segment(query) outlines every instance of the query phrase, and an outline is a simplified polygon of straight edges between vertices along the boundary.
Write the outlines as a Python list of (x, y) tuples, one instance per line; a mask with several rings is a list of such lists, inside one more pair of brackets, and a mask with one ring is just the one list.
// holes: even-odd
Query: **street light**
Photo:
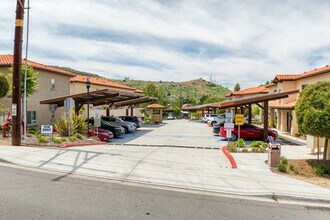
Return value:
[(87, 120), (88, 118), (87, 123), (88, 121), (87, 126), (87, 137), (89, 140), (90, 135), (89, 137), (89, 97), (90, 99), (89, 95), (89, 91), (91, 86), (91, 82), (90, 82), (88, 77), (86, 81), (87, 95)]

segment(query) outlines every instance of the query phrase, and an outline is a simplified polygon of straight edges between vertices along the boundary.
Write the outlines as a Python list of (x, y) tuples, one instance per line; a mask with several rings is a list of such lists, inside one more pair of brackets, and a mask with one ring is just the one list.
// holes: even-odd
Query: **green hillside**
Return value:
[[(180, 96), (184, 100), (189, 100), (194, 99), (198, 102), (194, 104), (201, 104), (201, 102), (207, 98), (211, 101), (217, 101), (214, 99), (223, 98), (225, 94), (231, 91), (220, 85), (215, 84), (200, 78), (200, 79), (193, 80), (184, 82), (180, 82), (154, 81), (150, 81), (136, 80), (125, 78), (127, 79), (119, 80), (109, 79), (111, 80), (125, 85), (143, 90), (148, 84), (152, 83), (158, 88), (162, 90), (169, 98), (173, 100), (178, 100)], [(94, 77), (99, 78), (106, 78), (96, 74), (80, 71), (71, 68), (65, 67), (53, 66), (55, 67), (75, 74)]]

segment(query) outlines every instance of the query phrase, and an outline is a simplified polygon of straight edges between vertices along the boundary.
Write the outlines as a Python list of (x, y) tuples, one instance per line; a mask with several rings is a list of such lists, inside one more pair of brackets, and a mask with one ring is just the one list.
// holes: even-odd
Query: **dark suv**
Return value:
[[(124, 134), (125, 133), (124, 128), (123, 128), (119, 126), (113, 125), (106, 121), (102, 120), (101, 121), (101, 127), (99, 128), (104, 129), (111, 131), (113, 133), (114, 137), (118, 137)], [(90, 120), (89, 118), (89, 123), (94, 124), (94, 120), (92, 117)]]
[(131, 122), (135, 123), (137, 128), (139, 128), (141, 125), (142, 120), (138, 117), (134, 116), (119, 116), (119, 118), (120, 118), (124, 121)]

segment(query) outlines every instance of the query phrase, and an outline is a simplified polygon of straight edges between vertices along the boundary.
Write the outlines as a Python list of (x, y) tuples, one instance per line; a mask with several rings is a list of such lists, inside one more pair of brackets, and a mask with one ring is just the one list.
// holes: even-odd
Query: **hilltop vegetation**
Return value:
[[(127, 78), (120, 80), (109, 79), (115, 82), (119, 83), (142, 90), (150, 94), (145, 95), (155, 96), (161, 99), (161, 104), (175, 106), (179, 106), (183, 104), (188, 104), (195, 105), (202, 104), (219, 101), (223, 100), (225, 94), (230, 92), (230, 90), (222, 86), (205, 80), (201, 78), (199, 79), (183, 82), (151, 81), (136, 80), (131, 79)], [(99, 78), (106, 78), (96, 74), (75, 70), (71, 68), (54, 66), (55, 67), (75, 74)]]

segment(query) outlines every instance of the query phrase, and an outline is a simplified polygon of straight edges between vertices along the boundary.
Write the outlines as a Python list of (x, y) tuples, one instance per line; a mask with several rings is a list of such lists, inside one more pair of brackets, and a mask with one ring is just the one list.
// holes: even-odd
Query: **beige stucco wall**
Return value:
[[(36, 111), (36, 117), (37, 123), (34, 125), (39, 127), (43, 124), (49, 124), (51, 120), (51, 113), (49, 105), (41, 105), (40, 102), (42, 100), (68, 95), (70, 94), (70, 77), (68, 76), (41, 70), (34, 70), (39, 73), (38, 75), (38, 88), (36, 93), (27, 98), (27, 111)], [(11, 108), (11, 104), (12, 100), (9, 94), (9, 96), (0, 100), (0, 102), (9, 108)], [(57, 108), (55, 112), (55, 120), (57, 120), (63, 115), (64, 109), (62, 108)], [(0, 67), (0, 72), (10, 74), (8, 67)], [(51, 89), (51, 81), (53, 78), (55, 81), (55, 89)]]
[(157, 121), (161, 123), (163, 118), (163, 109), (159, 109), (160, 111), (160, 113), (159, 114), (155, 114), (154, 111), (154, 109), (149, 109), (149, 115), (150, 119), (154, 120), (152, 121)]

